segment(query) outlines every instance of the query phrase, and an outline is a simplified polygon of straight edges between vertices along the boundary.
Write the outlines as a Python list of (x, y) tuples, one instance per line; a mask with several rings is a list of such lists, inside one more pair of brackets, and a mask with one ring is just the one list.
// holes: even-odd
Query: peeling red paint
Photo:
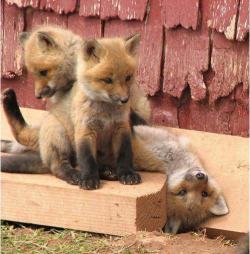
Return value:
[(162, 0), (162, 12), (163, 22), (167, 29), (168, 28), (173, 28), (178, 26), (179, 25), (187, 29), (191, 27), (194, 31), (198, 27), (199, 21), (199, 0)]
[(44, 0), (40, 0), (40, 9), (51, 10), (52, 10), (60, 14), (64, 13), (65, 14), (71, 13), (75, 11), (76, 7), (77, 0)]
[(100, 19), (88, 18), (83, 17), (78, 15), (79, 14), (73, 14), (68, 17), (68, 28), (72, 31), (80, 36), (85, 39), (92, 38), (99, 38), (102, 36), (101, 21)]
[(235, 39), (236, 29), (236, 22), (237, 20), (239, 0), (213, 0), (211, 7), (210, 14), (211, 15), (208, 24), (208, 26), (212, 28), (221, 33), (224, 33), (227, 39), (231, 40)]
[(36, 28), (37, 26), (50, 24), (57, 25), (62, 27), (67, 28), (67, 16), (65, 15), (60, 15), (56, 13), (52, 12), (43, 11), (35, 9), (28, 9), (27, 13), (26, 14), (27, 25), (26, 30), (29, 31)]
[(37, 8), (39, 5), (39, 0), (4, 0), (9, 4), (15, 4), (19, 7), (27, 7), (32, 6), (30, 7)]
[(226, 96), (230, 94), (238, 84), (243, 83), (243, 88), (246, 92), (249, 86), (248, 71), (248, 51), (249, 49), (248, 42), (233, 42), (228, 40), (222, 35), (215, 32), (213, 38), (213, 49), (211, 59), (211, 66), (213, 70), (215, 75), (209, 87), (210, 102), (214, 102), (216, 100), (220, 97)]
[(239, 14), (237, 26), (237, 31), (236, 38), (238, 41), (242, 41), (246, 39), (246, 38), (249, 33), (249, 0), (242, 0), (240, 1)]
[(2, 56), (4, 60), (2, 64), (2, 77), (11, 79), (17, 76), (23, 75), (22, 74), (23, 63), (22, 58), (22, 48), (19, 42), (19, 33), (23, 31), (24, 27), (24, 15), (22, 10), (18, 8), (14, 5), (9, 5), (4, 2), (3, 5), (3, 17), (2, 23), (3, 27), (3, 36), (2, 40), (3, 40)]
[(80, 0), (80, 5), (79, 14), (86, 17), (93, 16), (97, 16), (104, 20), (109, 20), (107, 19), (119, 17), (122, 20), (143, 20), (144, 17), (146, 12), (147, 6), (147, 1), (149, 0), (92, 0)]
[(79, 13), (80, 16), (89, 17), (99, 17), (100, 15), (101, 0), (80, 0), (80, 4)]

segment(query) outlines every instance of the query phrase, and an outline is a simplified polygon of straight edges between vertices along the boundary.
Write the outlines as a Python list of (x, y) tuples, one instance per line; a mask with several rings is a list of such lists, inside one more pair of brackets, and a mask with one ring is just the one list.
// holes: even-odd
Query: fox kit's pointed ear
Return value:
[(94, 39), (95, 40), (88, 40), (84, 41), (83, 46), (83, 54), (84, 60), (88, 61), (88, 60), (92, 59), (94, 60), (98, 60), (98, 62), (101, 56), (102, 56), (104, 52), (104, 48), (103, 47), (98, 41)]
[(51, 35), (46, 32), (39, 31), (38, 34), (38, 39), (39, 45), (41, 48), (50, 49), (48, 48), (53, 48), (57, 47), (57, 43), (54, 40)]
[(141, 38), (140, 34), (137, 33), (137, 34), (130, 36), (125, 39), (125, 45), (126, 49), (130, 54), (134, 55), (138, 52), (137, 51), (140, 41)]
[(224, 215), (230, 212), (229, 211), (229, 210), (225, 200), (222, 194), (220, 194), (216, 200), (213, 206), (210, 208), (210, 212), (215, 215)]
[(20, 41), (23, 46), (29, 37), (31, 33), (29, 32), (21, 32), (19, 35), (19, 41)]

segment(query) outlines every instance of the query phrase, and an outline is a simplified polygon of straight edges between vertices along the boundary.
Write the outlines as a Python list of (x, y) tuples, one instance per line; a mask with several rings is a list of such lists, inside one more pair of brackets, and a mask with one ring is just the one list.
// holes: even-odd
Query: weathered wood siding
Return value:
[(115, 36), (126, 36), (139, 31), (143, 35), (139, 55), (139, 65), (137, 75), (138, 83), (150, 96), (152, 108), (152, 118), (154, 122), (169, 126), (236, 135), (248, 136), (248, 118), (249, 114), (248, 99), (249, 84), (248, 59), (249, 26), (248, 22), (249, 10), (249, 0), (104, 0), (66, 0), (6, 0), (1, 2), (1, 14), (2, 55), (3, 59), (1, 67), (2, 81), (2, 88), (13, 87), (16, 91), (21, 105), (34, 108), (45, 108), (45, 103), (34, 98), (34, 92), (32, 79), (27, 73), (23, 65), (22, 50), (18, 42), (18, 34), (22, 31), (29, 31), (38, 25), (45, 24), (54, 24), (66, 27), (85, 38)]

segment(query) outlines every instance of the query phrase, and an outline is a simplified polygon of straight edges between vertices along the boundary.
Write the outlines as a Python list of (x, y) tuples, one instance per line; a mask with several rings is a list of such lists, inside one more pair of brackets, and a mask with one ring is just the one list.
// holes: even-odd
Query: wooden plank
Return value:
[(198, 26), (199, 22), (199, 0), (162, 0), (162, 7), (161, 14), (162, 12), (163, 23), (168, 29), (170, 28), (174, 28), (180, 25), (185, 28), (187, 29), (191, 27), (194, 30), (196, 30)]
[(76, 7), (77, 0), (66, 0), (68, 1), (62, 0), (40, 0), (40, 4), (39, 7), (40, 9), (51, 10), (55, 11), (57, 13), (62, 14), (62, 13), (66, 14), (71, 13), (75, 11)]
[(211, 16), (208, 25), (210, 27), (221, 33), (224, 33), (227, 39), (231, 40), (235, 40), (236, 28), (236, 23), (237, 19), (238, 11), (239, 0), (226, 0), (228, 1), (220, 0), (215, 0), (212, 2), (210, 14)]
[(239, 11), (239, 15), (238, 19), (237, 28), (236, 39), (239, 41), (245, 41), (243, 40), (247, 39), (247, 35), (249, 34), (249, 0), (241, 0), (240, 3)]
[(215, 74), (213, 79), (209, 87), (209, 96), (210, 102), (213, 102), (219, 98), (230, 94), (238, 84), (242, 83), (245, 91), (249, 88), (249, 80), (248, 76), (249, 74), (248, 70), (249, 62), (248, 54), (249, 46), (247, 41), (242, 43), (238, 42), (232, 42), (228, 40), (223, 36), (215, 32), (213, 38), (213, 49), (211, 59), (211, 66)]
[[(160, 10), (160, 1), (158, 0), (153, 2), (155, 3), (150, 5), (152, 7), (148, 18), (146, 23), (135, 21), (131, 21), (123, 22), (119, 20), (114, 20), (106, 22), (105, 26), (104, 35), (108, 37), (113, 36), (127, 36), (137, 32), (141, 32), (141, 42), (139, 52), (139, 59), (138, 74), (137, 79), (139, 84), (149, 95), (153, 96), (156, 92), (160, 90), (160, 84), (161, 62), (162, 55), (163, 33), (162, 27), (160, 25), (161, 19), (159, 14)], [(157, 38), (157, 40), (152, 40), (152, 38)]]
[(14, 78), (14, 77), (22, 75), (23, 64), (22, 55), (22, 50), (18, 37), (19, 33), (23, 31), (24, 27), (24, 15), (23, 10), (14, 5), (9, 5), (4, 1), (3, 10), (3, 28), (2, 26), (3, 32), (3, 47), (2, 51), (3, 55), (2, 56), (3, 61), (2, 66), (2, 77), (10, 79)]
[[(78, 15), (78, 14), (68, 15), (68, 28), (73, 32), (85, 39), (92, 38), (100, 38), (102, 35), (102, 29), (101, 20), (96, 18), (86, 18)], [(91, 28), (91, 29), (88, 28), (92, 27)]]
[[(133, 233), (139, 230), (156, 230), (162, 228), (166, 221), (166, 191), (165, 176), (162, 174), (142, 173), (142, 183), (136, 186), (125, 186), (116, 181), (102, 181), (100, 189), (92, 191), (83, 190), (76, 186), (70, 185), (61, 180), (49, 175), (36, 175), (14, 174), (2, 173), (1, 178), (2, 198), (1, 219), (43, 225), (54, 226), (115, 235), (124, 235), (128, 233)], [(155, 201), (158, 205), (156, 208)]]
[(21, 8), (22, 7), (27, 7), (32, 6), (30, 7), (37, 8), (39, 5), (39, 0), (4, 0), (9, 4), (15, 4), (19, 7)]
[(230, 211), (228, 215), (214, 218), (209, 221), (204, 225), (207, 229), (208, 234), (216, 232), (216, 235), (221, 232), (230, 238), (234, 238), (238, 235), (245, 234), (249, 231), (248, 224), (249, 226), (249, 174), (248, 170), (249, 164), (249, 139), (247, 138), (238, 137), (193, 131), (175, 129), (176, 132), (189, 138), (191, 142), (192, 148), (202, 161), (205, 167), (214, 177), (222, 189), (228, 203), (229, 209)]

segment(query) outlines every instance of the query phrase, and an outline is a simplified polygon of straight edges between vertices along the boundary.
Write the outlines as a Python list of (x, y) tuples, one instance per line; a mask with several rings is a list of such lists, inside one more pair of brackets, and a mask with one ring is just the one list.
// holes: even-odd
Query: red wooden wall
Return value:
[(18, 34), (22, 31), (28, 31), (43, 23), (57, 24), (71, 29), (85, 38), (120, 35), (124, 36), (139, 31), (142, 35), (138, 73), (138, 81), (151, 98), (154, 122), (169, 126), (236, 135), (248, 136), (248, 111), (248, 41), (248, 0), (120, 0), (6, 0), (1, 2), (1, 32), (3, 45), (2, 50), (3, 61), (1, 66), (2, 80), (2, 88), (13, 87), (17, 92), (20, 105), (35, 108), (44, 108), (45, 106), (43, 102), (34, 98), (34, 92), (32, 80), (26, 72), (23, 65), (21, 48), (18, 42)]

